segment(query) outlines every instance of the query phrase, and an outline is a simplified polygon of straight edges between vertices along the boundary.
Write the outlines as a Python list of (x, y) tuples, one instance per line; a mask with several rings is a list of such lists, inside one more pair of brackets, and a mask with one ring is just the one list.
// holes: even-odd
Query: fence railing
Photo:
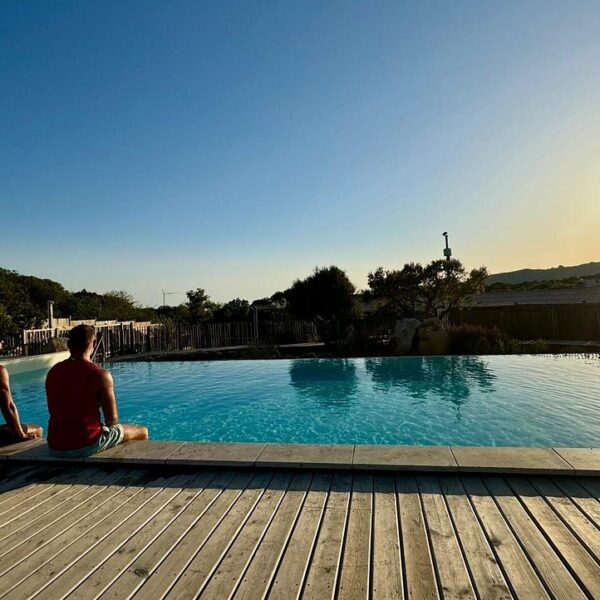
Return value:
[[(98, 351), (98, 358), (146, 353), (245, 346), (256, 344), (276, 344), (318, 342), (319, 338), (315, 324), (307, 321), (266, 321), (258, 323), (258, 328), (254, 322), (236, 322), (168, 325), (154, 324), (141, 326), (133, 322), (97, 326), (98, 338), (102, 343)], [(0, 356), (25, 356), (45, 353), (56, 349), (57, 339), (67, 338), (69, 329), (37, 329), (24, 331), (21, 336), (8, 337), (0, 342)]]

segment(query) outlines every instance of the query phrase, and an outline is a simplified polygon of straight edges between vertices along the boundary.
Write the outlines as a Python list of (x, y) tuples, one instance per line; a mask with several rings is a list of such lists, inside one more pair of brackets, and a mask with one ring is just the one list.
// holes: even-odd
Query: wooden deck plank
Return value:
[(581, 586), (593, 597), (600, 598), (600, 566), (580, 543), (571, 531), (561, 520), (544, 498), (540, 496), (530, 483), (522, 478), (508, 478), (507, 482), (530, 514), (549, 539), (554, 549), (562, 556), (563, 562), (567, 563)]
[[(21, 486), (36, 492), (29, 496), (7, 487), (6, 521), (0, 529), (0, 598), (55, 600), (198, 598), (216, 599), (369, 598), (470, 598), (504, 600), (514, 597), (566, 599), (600, 597), (600, 527), (598, 522), (600, 480), (541, 476), (388, 475), (341, 471), (333, 474), (308, 470), (293, 472), (206, 470), (181, 472), (128, 467), (111, 472), (97, 467), (69, 466), (17, 471)], [(0, 466), (0, 486), (9, 480), (10, 468)]]
[(68, 498), (75, 492), (81, 488), (82, 483), (92, 481), (95, 476), (83, 470), (73, 474), (72, 478), (68, 482), (49, 485), (43, 492), (39, 492), (5, 513), (0, 519), (0, 540), (2, 537), (2, 532), (9, 529), (13, 531), (22, 523), (31, 522)]
[(314, 552), (310, 561), (302, 595), (303, 599), (323, 600), (335, 596), (346, 526), (347, 516), (353, 477), (349, 474), (336, 474), (333, 479)]
[[(205, 583), (240, 532), (266, 493), (268, 505), (276, 494), (268, 486), (273, 478), (272, 474), (262, 473), (255, 477), (251, 484), (242, 493), (217, 527), (188, 564), (186, 568), (165, 597), (174, 600), (192, 599), (196, 597), (203, 587)], [(283, 474), (279, 473), (276, 477), (279, 483)]]
[(434, 560), (436, 563), (443, 599), (475, 599), (475, 594), (460, 546), (438, 482), (434, 477), (419, 477), (417, 482), (422, 502), (426, 525), (432, 548)]
[(18, 505), (23, 499), (31, 499), (48, 489), (56, 480), (52, 475), (60, 475), (61, 469), (43, 470), (34, 467), (29, 469), (24, 469), (14, 477), (5, 482), (0, 491), (0, 514), (14, 506)]
[(349, 514), (340, 572), (338, 598), (352, 600), (367, 600), (370, 594), (371, 584), (370, 578), (373, 498), (373, 477), (369, 475), (354, 475)]
[(311, 557), (318, 535), (332, 481), (332, 475), (324, 473), (316, 473), (312, 481), (301, 512), (291, 534), (276, 571), (271, 588), (268, 594), (269, 600), (286, 600), (299, 597), (310, 562)]
[(222, 557), (216, 564), (211, 574), (207, 575), (205, 586), (199, 587), (199, 593), (208, 598), (228, 598), (234, 593), (245, 572), (248, 565), (252, 559), (284, 498), (293, 476), (288, 473), (280, 473), (276, 475), (252, 512), (249, 519), (243, 526)]
[[(166, 478), (160, 478), (147, 487), (141, 486), (135, 491), (122, 503), (123, 493), (116, 500), (119, 504), (99, 523), (86, 523), (84, 529), (81, 523), (72, 528), (67, 534), (60, 536), (50, 544), (31, 556), (14, 570), (9, 573), (9, 584), (16, 584), (10, 596), (27, 598), (52, 581), (57, 576), (110, 535), (162, 491), (163, 485), (171, 483), (177, 476)], [(27, 571), (23, 572), (23, 567), (28, 567)], [(109, 501), (107, 505), (113, 503)]]
[(416, 480), (415, 477), (401, 476), (396, 478), (396, 485), (399, 507), (400, 522), (407, 596), (411, 600), (426, 600), (439, 598), (438, 588), (433, 560), (431, 553)]
[(69, 486), (63, 486), (51, 483), (51, 484), (37, 486), (30, 494), (26, 493), (21, 496), (16, 496), (2, 507), (0, 507), (0, 526), (5, 525), (22, 515), (26, 514), (40, 505), (52, 499), (52, 497), (64, 492)]
[(68, 519), (68, 515), (84, 503), (104, 490), (108, 485), (116, 483), (126, 475), (126, 471), (118, 471), (108, 474), (99, 474), (94, 471), (87, 483), (83, 482), (75, 484), (69, 494), (64, 497), (59, 497), (55, 503), (44, 505), (44, 512), (30, 516), (26, 515), (13, 521), (5, 527), (0, 529), (0, 546), (6, 550), (0, 552), (0, 558), (5, 553), (30, 539), (32, 537), (46, 530), (59, 520), (64, 524)]
[(18, 481), (27, 476), (32, 477), (40, 474), (42, 469), (37, 465), (16, 465), (6, 462), (0, 462), (0, 494), (1, 494), (12, 489)]
[(77, 588), (72, 590), (69, 595), (69, 600), (87, 600), (100, 594), (155, 540), (172, 525), (176, 518), (185, 511), (215, 477), (215, 473), (207, 472), (201, 472), (193, 480), (182, 489), (182, 494), (176, 497), (162, 510), (132, 536), (114, 552), (96, 565), (88, 573)]
[(512, 596), (488, 541), (462, 485), (457, 477), (448, 477), (440, 477), (439, 482), (465, 556), (466, 561), (472, 574), (473, 582), (480, 598), (488, 600), (509, 600)]
[[(139, 531), (151, 522), (162, 513), (169, 515), (169, 506), (182, 493), (185, 486), (192, 483), (196, 475), (186, 474), (173, 477), (166, 481), (164, 487), (153, 487), (148, 500), (122, 522), (118, 524), (92, 545), (89, 540), (82, 539), (76, 543), (69, 553), (64, 552), (43, 567), (42, 578), (47, 579), (47, 585), (35, 596), (41, 600), (53, 600), (69, 593), (124, 544)], [(40, 579), (39, 572), (36, 579)]]
[(584, 478), (578, 478), (577, 481), (581, 486), (589, 492), (592, 496), (598, 500), (600, 500), (600, 482), (598, 479)]
[[(105, 504), (114, 498), (126, 492), (126, 496), (137, 490), (133, 488), (129, 492), (122, 484), (133, 484), (141, 479), (139, 473), (128, 474), (115, 474), (113, 482), (106, 486), (101, 486), (98, 494), (89, 495), (83, 503), (77, 506), (75, 510), (63, 515), (48, 526), (39, 529), (34, 525), (22, 539), (19, 535), (12, 545), (4, 544), (0, 554), (1, 561), (0, 566), (0, 577), (34, 553), (47, 545), (79, 523), (87, 519), (87, 523), (93, 523), (92, 515), (99, 520), (107, 511)], [(97, 491), (94, 486), (93, 492)]]
[(600, 530), (594, 524), (563, 491), (551, 481), (546, 479), (535, 479), (530, 481), (538, 493), (543, 495), (546, 500), (585, 546), (593, 556), (600, 557)]
[(264, 597), (268, 591), (287, 543), (304, 503), (313, 475), (309, 473), (304, 472), (295, 475), (267, 531), (251, 561), (234, 595), (235, 599), (253, 600)]
[[(31, 576), (35, 571), (67, 547), (91, 531), (97, 531), (104, 526), (106, 520), (132, 498), (143, 491), (143, 487), (134, 485), (120, 486), (110, 486), (101, 494), (104, 501), (100, 506), (96, 506), (96, 498), (88, 502), (70, 515), (72, 523), (65, 529), (63, 523), (59, 523), (8, 552), (2, 559), (2, 565), (3, 571), (0, 578), (2, 592), (0, 598), (5, 595), (16, 586), (21, 586), (24, 579)], [(141, 475), (137, 473), (137, 480)]]
[(403, 597), (403, 581), (398, 514), (394, 480), (392, 476), (376, 476), (374, 482), (373, 518), (372, 595), (374, 600), (393, 600)]
[(256, 474), (244, 473), (237, 477), (233, 485), (223, 491), (196, 525), (187, 532), (170, 554), (165, 558), (154, 572), (147, 576), (142, 572), (139, 577), (143, 579), (141, 586), (135, 594), (136, 599), (146, 598), (150, 600), (161, 597), (168, 592), (175, 583), (188, 569), (190, 564), (199, 551), (207, 544), (213, 534), (236, 506), (241, 497), (245, 496), (240, 506), (244, 507), (249, 499), (254, 502), (268, 483), (272, 475), (263, 473)]
[(517, 598), (537, 599), (544, 600), (550, 597), (526, 555), (505, 520), (494, 500), (485, 486), (481, 478), (469, 477), (460, 477), (461, 481), (479, 518), (489, 542), (497, 556), (507, 577), (507, 582)]
[(559, 599), (572, 600), (585, 597), (581, 589), (547, 541), (535, 523), (527, 513), (517, 497), (516, 497), (503, 479), (489, 476), (486, 480), (486, 486), (494, 498), (508, 523), (517, 536), (529, 557), (554, 597)]
[(594, 522), (597, 527), (600, 527), (600, 502), (584, 487), (576, 480), (565, 478), (553, 478), (553, 480), (563, 492), (567, 494), (570, 498), (587, 517)]
[[(169, 527), (154, 540), (119, 573), (106, 573), (104, 564), (97, 574), (99, 591), (103, 599), (120, 599), (128, 597), (141, 587), (148, 578), (153, 578), (151, 588), (156, 590), (167, 589), (180, 571), (180, 562), (189, 560), (188, 554), (193, 551), (201, 531), (209, 530), (208, 524), (214, 524), (235, 500), (250, 478), (249, 474), (238, 474), (229, 470), (219, 474), (211, 483), (175, 520)], [(194, 532), (188, 535), (194, 527)]]

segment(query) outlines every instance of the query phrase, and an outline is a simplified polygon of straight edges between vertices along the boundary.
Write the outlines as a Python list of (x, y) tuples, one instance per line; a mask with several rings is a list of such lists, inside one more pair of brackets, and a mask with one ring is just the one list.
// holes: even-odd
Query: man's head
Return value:
[(94, 327), (89, 325), (79, 324), (70, 330), (68, 340), (68, 346), (70, 351), (73, 356), (81, 356), (92, 353), (96, 336), (96, 332)]

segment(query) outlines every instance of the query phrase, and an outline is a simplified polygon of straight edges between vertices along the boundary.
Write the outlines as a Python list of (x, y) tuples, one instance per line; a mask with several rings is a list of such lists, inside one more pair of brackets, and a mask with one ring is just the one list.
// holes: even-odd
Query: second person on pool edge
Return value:
[[(111, 373), (90, 360), (96, 341), (95, 329), (91, 326), (82, 324), (75, 327), (70, 331), (68, 341), (70, 357), (54, 366), (50, 371), (46, 379), (46, 390), (49, 414), (48, 436), (47, 441), (50, 452), (55, 456), (72, 458), (89, 456), (130, 440), (148, 440), (148, 429), (144, 426), (131, 424), (119, 423), (118, 410)], [(104, 418), (102, 423), (100, 416), (100, 410)]]

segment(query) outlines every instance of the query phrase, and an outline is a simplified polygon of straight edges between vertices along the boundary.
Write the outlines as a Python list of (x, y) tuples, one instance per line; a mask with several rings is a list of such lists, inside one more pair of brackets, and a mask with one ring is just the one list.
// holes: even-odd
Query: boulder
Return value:
[(444, 355), (448, 353), (449, 349), (449, 337), (440, 320), (436, 318), (430, 318), (423, 322), (417, 331), (417, 353), (420, 355)]
[(417, 331), (421, 324), (420, 320), (413, 318), (404, 318), (397, 323), (390, 339), (390, 348), (394, 355), (405, 355), (409, 354), (413, 346), (416, 331)]

